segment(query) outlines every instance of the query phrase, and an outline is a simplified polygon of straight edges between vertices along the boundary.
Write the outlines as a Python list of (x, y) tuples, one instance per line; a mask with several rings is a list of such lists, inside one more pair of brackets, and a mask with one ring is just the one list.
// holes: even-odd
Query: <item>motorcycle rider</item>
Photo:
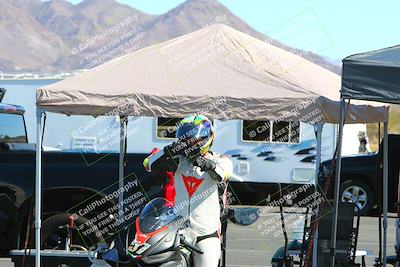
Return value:
[[(163, 189), (164, 197), (167, 201), (173, 205), (174, 205), (175, 201), (175, 195), (176, 195), (174, 183), (174, 173), (172, 172), (160, 172), (160, 174), (166, 178), (166, 182), (163, 186)], [(157, 148), (153, 148), (150, 154), (151, 155), (152, 155), (160, 151), (161, 150)]]
[(227, 156), (210, 151), (215, 135), (212, 123), (206, 116), (200, 115), (188, 117), (182, 120), (177, 128), (176, 135), (177, 141), (165, 146), (163, 150), (151, 155), (144, 160), (145, 169), (150, 172), (153, 170), (174, 172), (175, 188), (176, 192), (175, 203), (175, 211), (180, 215), (188, 220), (190, 227), (197, 236), (196, 246), (202, 250), (205, 254), (200, 254), (193, 252), (194, 267), (217, 267), (221, 253), (220, 230), (220, 210), (218, 189), (218, 185), (228, 180), (233, 168), (232, 163)]

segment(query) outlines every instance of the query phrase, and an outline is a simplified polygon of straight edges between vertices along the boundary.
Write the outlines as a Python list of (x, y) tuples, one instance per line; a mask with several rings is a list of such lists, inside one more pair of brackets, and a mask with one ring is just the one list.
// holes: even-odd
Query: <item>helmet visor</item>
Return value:
[(188, 139), (193, 139), (197, 138), (201, 139), (205, 138), (210, 137), (212, 133), (211, 131), (211, 127), (208, 127), (202, 124), (198, 125), (188, 124), (184, 124), (178, 128), (176, 133), (176, 137), (181, 140)]

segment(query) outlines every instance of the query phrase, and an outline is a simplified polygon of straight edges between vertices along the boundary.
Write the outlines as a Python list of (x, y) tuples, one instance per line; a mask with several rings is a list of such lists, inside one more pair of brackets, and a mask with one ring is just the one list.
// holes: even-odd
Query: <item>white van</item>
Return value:
[[(229, 155), (234, 163), (234, 174), (231, 181), (246, 182), (296, 184), (313, 183), (315, 174), (316, 141), (314, 127), (308, 123), (234, 120), (225, 121), (213, 120), (216, 136), (212, 150)], [(119, 146), (118, 118), (111, 118), (103, 117), (103, 119), (74, 122), (69, 130), (58, 131), (58, 140), (52, 144), (47, 142), (46, 146), (50, 147), (55, 146), (64, 149), (95, 151), (116, 151)], [(129, 120), (128, 129), (128, 153), (147, 153), (156, 147), (160, 148), (174, 140), (175, 128), (181, 118), (136, 117)], [(358, 137), (359, 132), (365, 132), (367, 127), (363, 124), (345, 126), (343, 153), (345, 155), (358, 153), (359, 142)], [(322, 141), (322, 161), (332, 158), (335, 147), (337, 131), (336, 125), (326, 123), (323, 128)], [(47, 128), (45, 136), (51, 133), (51, 129)], [(53, 123), (48, 122), (46, 126), (52, 128)], [(69, 134), (70, 142), (67, 141)], [(66, 136), (62, 137), (63, 132)]]
[[(277, 183), (281, 184), (281, 188), (287, 189), (282, 194), (286, 194), (304, 184), (314, 184), (315, 180), (316, 139), (314, 127), (308, 123), (260, 121), (234, 120), (225, 121), (213, 120), (216, 136), (212, 150), (229, 155), (233, 161), (234, 171), (231, 179), (233, 191), (237, 193), (237, 198), (241, 200), (241, 204), (253, 204), (258, 203), (275, 195), (278, 189)], [(135, 152), (151, 151), (154, 147), (162, 147), (174, 140), (175, 132), (175, 127), (179, 122), (181, 118), (157, 118), (141, 117), (131, 120), (128, 131), (132, 132), (128, 138), (128, 152)], [(366, 132), (366, 124), (359, 124), (355, 125), (346, 125), (343, 144), (343, 155), (358, 153), (359, 143), (358, 137), (360, 132)], [(336, 144), (337, 126), (333, 124), (325, 124), (323, 127), (321, 156), (323, 161), (333, 157)], [(135, 132), (135, 128), (141, 130)]]

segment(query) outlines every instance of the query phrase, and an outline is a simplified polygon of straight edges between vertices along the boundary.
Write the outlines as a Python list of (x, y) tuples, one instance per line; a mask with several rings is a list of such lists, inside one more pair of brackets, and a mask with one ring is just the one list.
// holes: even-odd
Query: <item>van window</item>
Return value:
[(290, 124), (289, 122), (273, 122), (272, 141), (275, 142), (289, 142), (289, 138)]
[[(172, 118), (158, 117), (157, 119), (157, 123), (156, 127), (157, 129), (156, 134), (157, 138), (164, 139), (175, 139), (177, 126), (179, 126), (180, 122), (184, 118)], [(214, 125), (214, 120), (210, 118), (211, 124)]]
[(300, 122), (298, 121), (294, 122), (290, 122), (290, 142), (293, 143), (299, 143), (300, 141)]
[(175, 139), (176, 129), (179, 124), (179, 122), (184, 118), (170, 118), (158, 117), (157, 120), (156, 130), (156, 134), (157, 138), (166, 139)]
[(274, 122), (266, 121), (248, 120), (244, 120), (242, 126), (242, 140), (245, 141), (264, 142), (295, 143), (299, 143), (300, 139), (300, 122)]
[(270, 140), (271, 130), (271, 123), (268, 121), (246, 120), (243, 120), (242, 131), (242, 140), (245, 141), (267, 142), (271, 141)]

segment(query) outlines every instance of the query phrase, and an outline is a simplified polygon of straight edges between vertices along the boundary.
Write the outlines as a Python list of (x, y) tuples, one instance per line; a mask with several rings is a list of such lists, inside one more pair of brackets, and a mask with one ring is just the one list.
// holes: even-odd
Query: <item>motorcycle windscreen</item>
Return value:
[(139, 227), (142, 233), (146, 234), (154, 232), (158, 230), (167, 225), (173, 221), (178, 217), (175, 212), (173, 208), (173, 204), (165, 199), (163, 198), (156, 198), (151, 201), (145, 205), (139, 216)]

